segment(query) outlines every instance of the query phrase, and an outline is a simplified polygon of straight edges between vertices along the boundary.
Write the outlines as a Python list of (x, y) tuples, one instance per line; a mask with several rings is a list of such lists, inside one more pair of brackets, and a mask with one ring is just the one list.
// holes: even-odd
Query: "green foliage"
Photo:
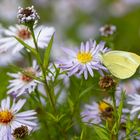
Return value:
[(44, 56), (43, 61), (44, 59), (43, 64), (44, 69), (46, 69), (48, 67), (50, 55), (51, 49), (53, 44), (54, 34), (51, 38), (51, 39), (49, 43), (44, 52)]

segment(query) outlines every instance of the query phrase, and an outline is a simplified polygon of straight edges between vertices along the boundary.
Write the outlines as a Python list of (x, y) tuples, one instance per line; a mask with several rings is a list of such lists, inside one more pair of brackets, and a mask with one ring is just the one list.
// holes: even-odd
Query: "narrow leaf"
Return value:
[(43, 63), (44, 69), (46, 69), (48, 65), (50, 56), (51, 49), (53, 44), (54, 34), (51, 38), (51, 39), (47, 47), (46, 48), (44, 55), (44, 58)]
[(93, 126), (93, 127), (96, 133), (100, 139), (105, 140), (110, 140), (109, 137), (108, 131), (104, 128), (102, 128), (96, 125)]
[(41, 60), (39, 55), (36, 50), (36, 49), (33, 48), (26, 43), (22, 40), (19, 38), (15, 36), (14, 36), (16, 40), (20, 42), (26, 49), (31, 51), (36, 58), (39, 64), (41, 64)]
[(30, 46), (22, 40), (19, 38), (15, 36), (15, 39), (22, 44), (25, 48), (29, 50), (34, 54), (36, 55), (37, 53), (35, 49)]

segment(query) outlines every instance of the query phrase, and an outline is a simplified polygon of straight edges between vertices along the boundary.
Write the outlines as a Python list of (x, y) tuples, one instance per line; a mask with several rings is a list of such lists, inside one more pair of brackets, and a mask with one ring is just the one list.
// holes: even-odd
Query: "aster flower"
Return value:
[(97, 124), (101, 123), (100, 113), (98, 112), (100, 112), (98, 103), (94, 102), (90, 105), (85, 105), (85, 109), (84, 110), (81, 114), (82, 120), (84, 123), (93, 124)]
[(132, 107), (130, 114), (131, 113), (133, 116), (135, 113), (135, 116), (138, 112), (138, 118), (140, 118), (140, 113), (139, 115), (140, 109), (140, 95), (136, 94), (131, 94), (133, 95), (129, 95), (129, 99), (127, 103), (133, 106)]
[(104, 26), (99, 29), (99, 30), (101, 34), (101, 35), (106, 37), (110, 35), (113, 35), (116, 31), (116, 26), (112, 25), (104, 25)]
[[(16, 25), (14, 26), (10, 26), (9, 29), (3, 29), (3, 37), (0, 37), (0, 52), (6, 51), (10, 49), (11, 49), (12, 54), (13, 53), (15, 53), (19, 51), (23, 48), (24, 48), (24, 46), (16, 40), (14, 36), (15, 36), (21, 39), (30, 46), (34, 48), (35, 48), (34, 43), (32, 38), (31, 33), (27, 27), (23, 25)], [(46, 47), (55, 31), (53, 27), (41, 26), (37, 27), (34, 30), (36, 38), (38, 38), (38, 44), (39, 48), (44, 48)]]
[(19, 23), (25, 24), (30, 22), (34, 22), (33, 23), (37, 21), (38, 21), (39, 17), (40, 18), (38, 14), (34, 8), (34, 6), (30, 6), (32, 7), (28, 7), (24, 8), (20, 7), (18, 8), (18, 12), (17, 16)]
[(97, 70), (101, 75), (103, 75), (103, 71), (107, 71), (107, 69), (101, 64), (99, 56), (100, 53), (104, 53), (109, 50), (108, 49), (104, 47), (104, 43), (102, 42), (97, 45), (96, 46), (96, 41), (92, 42), (93, 41), (87, 41), (86, 44), (81, 43), (80, 50), (74, 51), (67, 48), (64, 49), (65, 52), (70, 56), (69, 60), (64, 60), (59, 62), (60, 64), (60, 66), (59, 67), (64, 71), (68, 72), (69, 77), (70, 76), (74, 74), (78, 75), (79, 77), (83, 73), (86, 80), (88, 77), (88, 72), (93, 78), (94, 74), (93, 70)]
[(131, 79), (126, 81), (120, 82), (119, 86), (118, 84), (118, 89), (116, 93), (117, 94), (121, 94), (122, 89), (124, 91), (126, 91), (124, 92), (128, 95), (135, 93), (139, 94), (140, 92), (140, 79)]
[(18, 113), (21, 108), (22, 108), (26, 101), (25, 99), (21, 99), (16, 102), (14, 100), (12, 105), (10, 108), (10, 97), (6, 97), (8, 98), (2, 100), (1, 102), (0, 111), (0, 136), (1, 140), (14, 140), (14, 137), (12, 135), (15, 129), (22, 126), (26, 126), (30, 132), (32, 130), (37, 126), (37, 123), (33, 121), (37, 120), (36, 119), (36, 112), (34, 110), (30, 110)]
[(36, 61), (33, 61), (33, 65), (32, 67), (28, 67), (24, 69), (24, 72), (28, 73), (27, 74), (24, 74), (20, 72), (16, 73), (8, 73), (9, 76), (15, 79), (9, 80), (8, 92), (7, 93), (17, 97), (23, 94), (25, 94), (30, 93), (34, 91), (38, 83), (40, 83), (40, 82), (34, 79), (30, 76), (28, 76), (26, 75), (29, 74), (33, 76), (37, 77), (41, 76), (41, 73), (37, 64), (36, 65)]
[[(97, 102), (94, 101), (91, 105), (85, 105), (85, 109), (83, 110), (81, 114), (82, 120), (85, 123), (90, 124), (88, 125), (93, 124), (99, 124), (104, 120), (106, 120), (111, 121), (113, 118), (113, 110), (114, 112), (113, 106), (113, 102), (111, 98), (109, 97), (110, 98), (105, 98), (97, 103)], [(118, 107), (120, 103), (120, 101), (119, 97), (116, 96), (116, 107)], [(124, 108), (123, 108), (122, 112), (125, 114), (129, 112), (129, 110)]]
[(99, 102), (100, 103), (94, 102), (90, 105), (85, 105), (85, 108), (81, 114), (82, 120), (85, 123), (90, 124), (88, 125), (95, 124), (99, 124), (103, 121), (101, 120), (112, 120), (113, 114), (113, 108), (111, 103), (113, 102), (110, 99), (110, 98), (106, 99), (105, 99)]
[(5, 66), (11, 63), (16, 62), (21, 60), (21, 54), (20, 53), (12, 54), (11, 55), (11, 51), (10, 50), (6, 51), (0, 52), (0, 66)]

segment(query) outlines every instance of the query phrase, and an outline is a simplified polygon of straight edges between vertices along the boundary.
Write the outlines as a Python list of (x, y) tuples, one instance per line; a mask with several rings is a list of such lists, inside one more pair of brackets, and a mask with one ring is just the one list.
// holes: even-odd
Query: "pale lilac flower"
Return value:
[[(111, 98), (104, 98), (104, 99), (98, 102), (99, 103), (95, 102), (94, 102), (90, 105), (85, 105), (85, 107), (81, 114), (82, 120), (83, 122), (89, 124), (87, 125), (97, 124), (101, 124), (103, 120), (112, 120), (113, 118), (113, 102)], [(117, 96), (116, 98), (116, 106), (118, 107), (120, 103), (120, 100)], [(122, 112), (124, 113), (122, 114), (125, 114), (129, 112), (128, 109), (123, 108)]]
[(24, 8), (20, 7), (19, 6), (17, 16), (19, 23), (23, 23), (21, 24), (25, 23), (34, 22), (38, 21), (39, 18), (40, 20), (40, 18), (38, 14), (34, 8), (34, 6), (30, 6), (32, 7), (28, 7)]
[(122, 2), (126, 3), (124, 4), (133, 5), (140, 5), (140, 1), (138, 0), (122, 0)]
[(138, 118), (140, 118), (140, 113), (139, 115), (140, 111), (140, 95), (136, 94), (132, 94), (128, 96), (130, 97), (129, 100), (126, 102), (131, 105), (132, 105), (132, 108), (130, 113), (133, 115), (136, 114), (134, 115), (138, 114)]
[(102, 36), (106, 36), (106, 37), (110, 35), (113, 35), (116, 31), (116, 26), (112, 25), (105, 25), (103, 26), (99, 29), (99, 30)]
[(97, 70), (101, 75), (103, 75), (103, 71), (107, 71), (107, 70), (101, 63), (99, 56), (100, 53), (104, 53), (109, 50), (108, 49), (104, 47), (104, 42), (102, 42), (97, 45), (95, 40), (93, 43), (92, 41), (87, 41), (86, 44), (82, 43), (79, 50), (74, 51), (67, 48), (64, 48), (65, 53), (69, 56), (69, 59), (60, 61), (59, 64), (61, 65), (59, 66), (64, 72), (65, 70), (68, 74), (68, 76), (74, 75), (74, 74), (79, 76), (83, 73), (86, 80), (88, 77), (88, 72), (93, 78), (94, 74), (93, 70)]
[(78, 35), (82, 40), (86, 40), (92, 36), (93, 38), (96, 37), (96, 36), (98, 32), (98, 23), (93, 23), (95, 24), (91, 23), (87, 24), (88, 23), (84, 24), (80, 24), (77, 31)]
[(3, 140), (14, 140), (14, 137), (12, 135), (13, 131), (17, 128), (23, 126), (29, 127), (28, 128), (29, 132), (33, 130), (36, 126), (37, 128), (36, 117), (36, 112), (34, 110), (30, 110), (18, 113), (21, 108), (22, 108), (26, 101), (25, 99), (21, 99), (16, 102), (14, 100), (12, 105), (10, 108), (10, 97), (6, 97), (8, 98), (2, 100), (1, 102), (0, 111), (0, 139)]
[[(81, 114), (82, 120), (85, 124), (86, 123), (90, 125), (95, 124), (99, 124), (101, 123), (103, 119), (111, 119), (113, 110), (113, 103), (111, 99), (110, 98), (106, 98), (104, 99), (98, 103), (96, 102), (94, 102), (90, 105), (85, 105), (85, 107)], [(118, 102), (117, 99), (116, 102)]]
[(110, 14), (114, 15), (112, 16), (118, 16), (116, 17), (120, 16), (118, 17), (126, 15), (131, 9), (131, 7), (129, 6), (121, 0), (117, 1), (115, 1), (109, 6), (109, 10)]
[(10, 50), (6, 51), (0, 52), (0, 66), (6, 66), (11, 63), (20, 61), (21, 59), (22, 58), (20, 53), (12, 54)]
[(16, 19), (17, 9), (18, 6), (23, 4), (23, 1), (15, 0), (0, 0), (0, 16), (1, 20), (11, 21), (9, 22), (14, 21), (14, 23)]
[[(15, 36), (21, 39), (27, 44), (32, 47), (35, 48), (35, 46), (32, 38), (31, 33), (27, 27), (23, 25), (14, 25), (16, 26), (11, 26), (7, 29), (3, 29), (3, 37), (0, 37), (0, 52), (2, 52), (6, 51), (10, 49), (12, 53), (14, 53), (18, 52), (24, 48), (24, 46), (16, 40), (14, 36)], [(48, 44), (51, 38), (55, 31), (56, 30), (52, 27), (43, 26), (39, 26), (34, 29), (35, 35), (36, 38), (38, 42), (38, 46), (39, 48), (43, 48), (47, 47)]]
[(123, 90), (124, 92), (125, 90), (126, 95), (135, 94), (133, 93), (138, 93), (139, 95), (140, 91), (140, 79), (131, 79), (129, 80), (120, 82), (120, 83), (117, 88), (116, 94), (121, 94)]
[[(17, 97), (23, 94), (27, 94), (33, 92), (38, 84), (39, 83), (41, 83), (35, 79), (31, 78), (33, 77), (27, 76), (27, 75), (20, 72), (16, 73), (8, 73), (8, 75), (14, 79), (10, 80), (9, 81), (8, 91), (7, 93)], [(39, 67), (36, 62), (37, 61), (33, 61), (33, 65), (32, 67), (28, 67), (23, 70), (26, 72), (26, 73), (36, 77), (40, 77), (41, 75), (41, 73)]]
[(85, 105), (85, 108), (81, 114), (82, 120), (83, 122), (89, 124), (89, 125), (92, 124), (100, 124), (102, 120), (101, 119), (100, 115), (99, 104), (95, 102), (94, 102), (90, 105)]

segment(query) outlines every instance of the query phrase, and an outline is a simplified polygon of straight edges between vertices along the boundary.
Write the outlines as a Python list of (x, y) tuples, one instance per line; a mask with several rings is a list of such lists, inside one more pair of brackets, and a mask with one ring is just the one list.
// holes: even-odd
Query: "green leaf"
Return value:
[(105, 128), (95, 125), (93, 127), (96, 133), (101, 140), (110, 140), (108, 132)]
[(79, 99), (87, 93), (94, 88), (94, 85), (91, 86), (81, 92), (79, 96)]
[(68, 102), (70, 111), (73, 112), (74, 108), (74, 104), (72, 100), (69, 98), (68, 97)]
[(118, 109), (118, 124), (120, 124), (122, 113), (122, 111), (124, 103), (125, 96), (125, 92), (124, 90), (121, 94), (121, 99)]
[(14, 36), (16, 40), (20, 42), (26, 49), (31, 51), (32, 53), (36, 58), (39, 64), (41, 64), (41, 60), (39, 55), (36, 50), (36, 49), (33, 48), (26, 43), (22, 40), (19, 38), (15, 36)]
[(46, 48), (44, 55), (43, 65), (44, 69), (46, 69), (48, 65), (50, 56), (51, 49), (53, 44), (54, 34), (51, 38), (51, 39), (47, 47)]
[(52, 114), (48, 112), (47, 113), (48, 117), (52, 120), (57, 123), (66, 116), (64, 115), (66, 114), (56, 115)]
[(55, 116), (51, 113), (47, 112), (47, 116), (52, 120), (55, 122), (57, 122), (57, 117)]
[(22, 40), (19, 38), (15, 36), (14, 36), (16, 40), (22, 44), (27, 50), (30, 50), (35, 56), (37, 54), (36, 50), (30, 46)]
[(87, 129), (83, 128), (80, 136), (80, 140), (84, 140), (84, 137), (86, 130)]

